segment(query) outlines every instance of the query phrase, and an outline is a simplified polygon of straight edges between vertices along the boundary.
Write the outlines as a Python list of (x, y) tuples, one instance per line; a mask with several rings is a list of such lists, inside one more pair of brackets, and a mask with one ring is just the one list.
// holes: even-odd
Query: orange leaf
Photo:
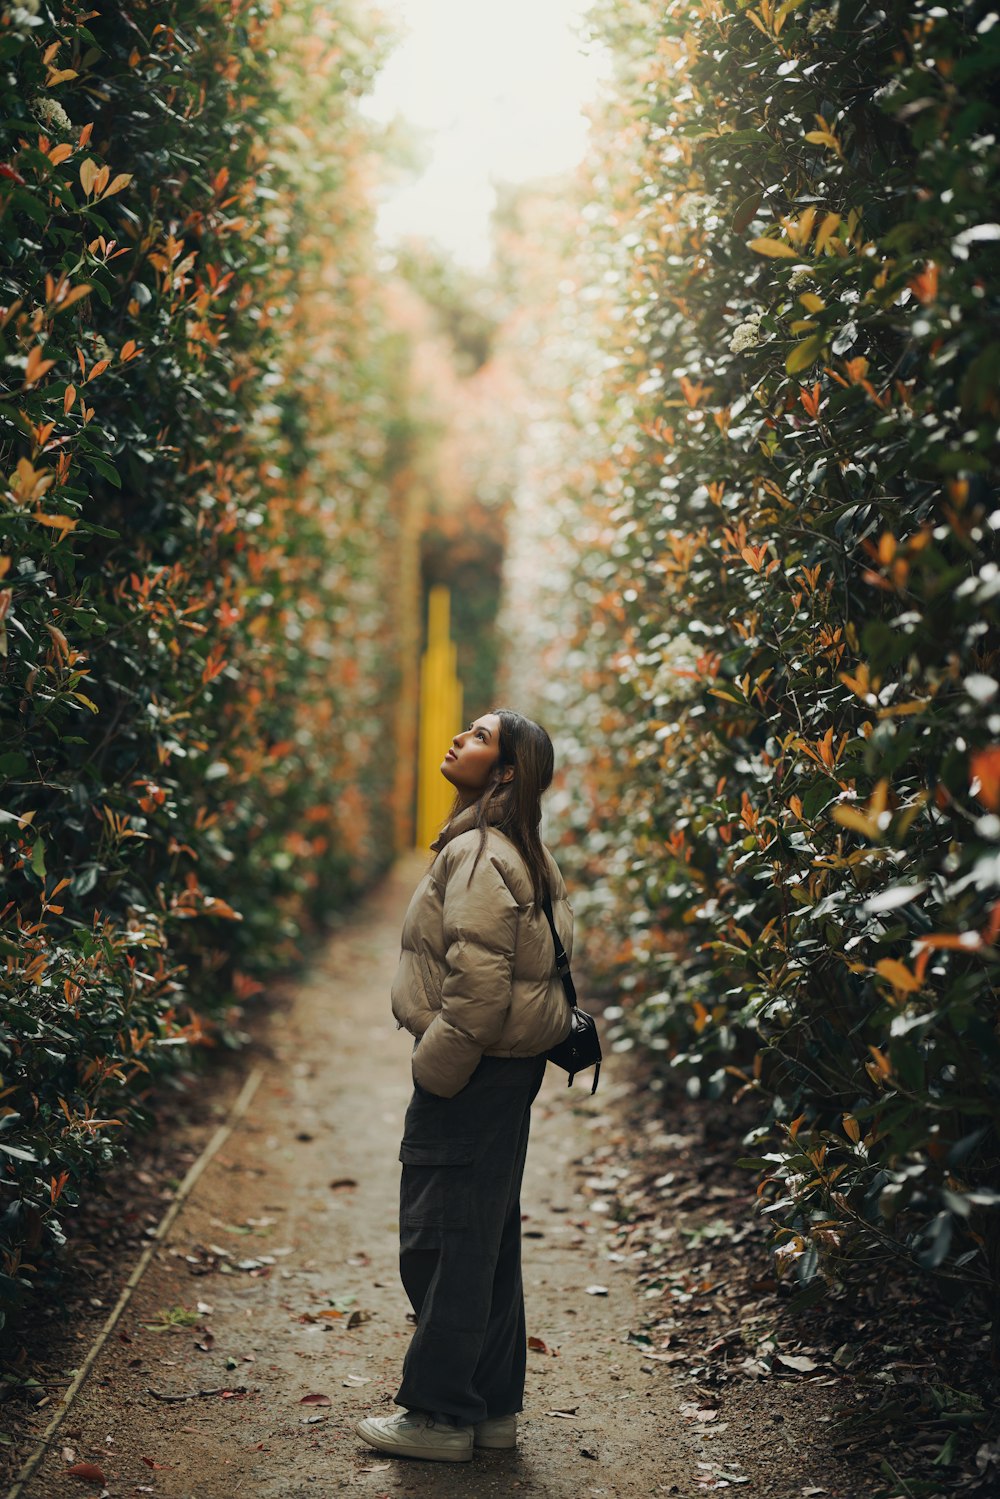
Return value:
[(992, 746), (971, 755), (970, 768), (972, 779), (971, 789), (973, 794), (992, 811), (1000, 811), (1000, 746)]
[(891, 983), (895, 990), (905, 993), (913, 993), (921, 987), (920, 982), (915, 975), (902, 963), (894, 959), (882, 959), (876, 965), (876, 972)]
[(121, 173), (116, 175), (101, 195), (103, 199), (117, 193), (122, 190), (132, 182), (133, 178), (133, 174), (129, 173)]
[(48, 159), (53, 166), (58, 166), (72, 154), (73, 148), (69, 143), (61, 143), (50, 150), (48, 154)]
[(92, 158), (86, 158), (80, 163), (79, 172), (79, 179), (85, 193), (90, 196), (93, 191), (101, 170)]
[(105, 1476), (100, 1466), (91, 1462), (77, 1462), (65, 1470), (67, 1475), (105, 1485)]
[(103, 359), (96, 362), (87, 377), (87, 384), (101, 374), (109, 367), (110, 359)]
[(44, 359), (42, 345), (35, 345), (31, 350), (27, 358), (24, 383), (28, 385), (36, 382), (54, 365), (55, 361)]
[(47, 514), (39, 512), (32, 517), (38, 522), (51, 528), (65, 532), (72, 530), (78, 525), (78, 519), (58, 514)]

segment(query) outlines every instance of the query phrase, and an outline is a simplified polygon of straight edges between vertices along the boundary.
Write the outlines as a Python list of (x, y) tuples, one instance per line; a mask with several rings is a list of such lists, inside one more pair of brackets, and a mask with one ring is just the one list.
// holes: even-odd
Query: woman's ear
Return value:
[(513, 780), (515, 772), (513, 766), (507, 766), (499, 778), (499, 784), (506, 784)]

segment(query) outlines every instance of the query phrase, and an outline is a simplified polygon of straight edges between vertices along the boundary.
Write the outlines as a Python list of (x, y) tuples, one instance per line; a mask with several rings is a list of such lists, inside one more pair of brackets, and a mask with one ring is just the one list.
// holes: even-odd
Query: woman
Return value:
[(402, 931), (402, 954), (391, 998), (396, 1021), (416, 1037), (412, 1062), (414, 1092), (406, 1114), (401, 1150), (400, 1274), (417, 1319), (396, 1401), (403, 1412), (359, 1421), (356, 1430), (367, 1443), (385, 1453), (447, 1461), (469, 1461), (476, 1447), (513, 1448), (523, 1396), (526, 1346), (520, 1262), (520, 1193), (528, 1136), (530, 1107), (543, 1078), (546, 1052), (569, 1033), (569, 1010), (555, 967), (554, 943), (542, 902), (550, 895), (557, 929), (568, 952), (572, 946), (572, 917), (560, 871), (540, 840), (541, 796), (552, 780), (553, 749), (544, 728), (503, 708), (486, 714), (454, 738), (440, 770), (457, 792), (450, 818), (434, 846), (435, 858), (411, 900)]

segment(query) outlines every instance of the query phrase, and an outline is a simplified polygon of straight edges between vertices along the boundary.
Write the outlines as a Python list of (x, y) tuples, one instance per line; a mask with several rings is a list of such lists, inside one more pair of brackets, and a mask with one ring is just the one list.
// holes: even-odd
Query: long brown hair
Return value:
[[(475, 806), (475, 826), (480, 830), (481, 840), (473, 871), (486, 845), (488, 828), (495, 827), (512, 841), (525, 862), (532, 885), (536, 910), (541, 907), (545, 896), (550, 893), (550, 878), (539, 830), (541, 819), (541, 797), (551, 784), (554, 765), (554, 752), (550, 737), (542, 726), (513, 710), (495, 707), (491, 710), (500, 720), (499, 753), (486, 788)], [(460, 809), (457, 802), (451, 816)]]

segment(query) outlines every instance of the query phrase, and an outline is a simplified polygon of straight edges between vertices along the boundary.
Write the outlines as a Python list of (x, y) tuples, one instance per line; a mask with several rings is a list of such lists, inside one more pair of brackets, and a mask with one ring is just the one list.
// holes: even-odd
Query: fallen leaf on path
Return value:
[(388, 1470), (391, 1465), (385, 1464), (363, 1466), (358, 1469), (359, 1472), (368, 1473), (374, 1473)]
[(702, 1407), (687, 1401), (680, 1406), (680, 1412), (687, 1420), (696, 1420), (700, 1422), (708, 1422), (716, 1419), (719, 1413), (717, 1409)]
[(90, 1462), (78, 1462), (66, 1469), (66, 1474), (86, 1481), (98, 1482), (103, 1485), (105, 1484), (105, 1476), (102, 1469), (97, 1464)]
[(328, 1407), (332, 1405), (332, 1401), (329, 1395), (322, 1393), (311, 1393), (301, 1398), (298, 1403), (313, 1406), (323, 1406)]
[(370, 1311), (358, 1309), (351, 1313), (347, 1324), (348, 1330), (352, 1329), (367, 1322), (372, 1319), (375, 1314)]
[(605, 1296), (608, 1294), (608, 1288), (602, 1285), (595, 1284), (586, 1287), (586, 1295)]
[(370, 1257), (366, 1252), (362, 1251), (348, 1258), (347, 1264), (353, 1267), (366, 1267), (370, 1265)]
[(348, 1374), (342, 1382), (343, 1388), (355, 1388), (363, 1386), (372, 1381), (370, 1377), (363, 1376), (356, 1374)]
[(529, 1350), (538, 1352), (547, 1355), (558, 1356), (558, 1350), (550, 1348), (542, 1338), (534, 1337), (528, 1337), (527, 1344)]
[(580, 1448), (581, 1455), (589, 1459), (597, 1461), (598, 1459), (598, 1454), (596, 1451), (586, 1448)]
[(209, 1328), (205, 1328), (203, 1332), (203, 1336), (201, 1341), (196, 1341), (195, 1345), (199, 1350), (207, 1353), (213, 1350), (215, 1342), (215, 1338), (214, 1334)]
[(173, 1466), (172, 1464), (159, 1463), (148, 1457), (142, 1456), (141, 1461), (152, 1469), (167, 1469)]
[(314, 1424), (326, 1422), (329, 1418), (327, 1415), (312, 1415), (301, 1418), (301, 1424)]
[(553, 1409), (545, 1412), (546, 1415), (552, 1417), (570, 1419), (574, 1418), (578, 1412), (578, 1407), (566, 1409)]
[(816, 1370), (819, 1366), (816, 1361), (807, 1356), (777, 1354), (776, 1358), (779, 1363), (798, 1372), (811, 1372)]
[(332, 1180), (329, 1185), (331, 1190), (338, 1191), (356, 1188), (358, 1184), (355, 1178), (343, 1177)]

